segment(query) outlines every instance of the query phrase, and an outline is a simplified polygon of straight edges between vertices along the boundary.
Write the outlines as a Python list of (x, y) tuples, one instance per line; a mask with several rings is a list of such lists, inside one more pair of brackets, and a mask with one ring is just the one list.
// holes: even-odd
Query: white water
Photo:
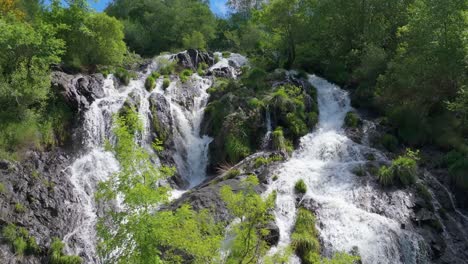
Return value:
[[(97, 220), (97, 210), (94, 195), (98, 183), (107, 180), (109, 176), (119, 171), (119, 164), (112, 153), (104, 151), (104, 144), (106, 139), (113, 143), (112, 122), (113, 116), (121, 109), (127, 99), (131, 97), (138, 107), (138, 110), (144, 129), (137, 139), (138, 143), (149, 151), (152, 155), (152, 160), (156, 163), (160, 163), (151, 146), (151, 115), (149, 99), (152, 93), (161, 93), (169, 103), (173, 129), (173, 135), (175, 147), (174, 159), (179, 174), (188, 182), (191, 188), (205, 180), (208, 161), (208, 146), (212, 139), (206, 136), (200, 135), (200, 128), (209, 95), (206, 91), (212, 84), (211, 80), (194, 74), (188, 83), (183, 85), (177, 80), (173, 79), (169, 87), (165, 91), (162, 87), (162, 77), (157, 82), (157, 87), (150, 93), (144, 88), (144, 83), (151, 70), (158, 69), (160, 61), (171, 59), (172, 55), (165, 55), (155, 59), (148, 71), (140, 74), (138, 80), (132, 80), (128, 86), (117, 89), (114, 85), (112, 76), (106, 79), (104, 85), (105, 97), (94, 101), (83, 115), (83, 134), (84, 154), (77, 158), (68, 169), (76, 198), (76, 203), (70, 204), (70, 208), (77, 217), (74, 225), (74, 230), (64, 237), (67, 253), (84, 257), (86, 263), (99, 263), (96, 254), (96, 234), (95, 227)], [(245, 58), (233, 53), (231, 63), (244, 63)], [(218, 66), (228, 66), (232, 73), (236, 74), (234, 68), (229, 65), (229, 60), (223, 58)], [(172, 200), (182, 196), (183, 191), (174, 190), (171, 196)]]
[[(378, 159), (384, 157), (377, 151), (365, 146), (354, 143), (346, 136), (342, 128), (344, 116), (351, 110), (348, 94), (336, 86), (312, 74), (308, 80), (317, 88), (320, 113), (318, 126), (316, 131), (305, 136), (301, 140), (300, 148), (294, 153), (292, 158), (282, 165), (277, 172), (280, 178), (269, 185), (268, 192), (277, 191), (277, 199), (275, 212), (276, 222), (280, 230), (279, 249), (291, 244), (290, 236), (295, 222), (296, 210), (294, 186), (299, 179), (303, 179), (307, 185), (308, 189), (301, 203), (310, 199), (316, 208), (317, 225), (323, 245), (323, 253), (328, 256), (339, 251), (350, 252), (354, 246), (358, 247), (363, 263), (370, 264), (425, 263), (425, 252), (421, 248), (422, 238), (414, 232), (400, 228), (402, 223), (411, 228), (409, 222), (410, 208), (410, 195), (402, 191), (396, 191), (388, 198), (372, 181), (366, 182), (351, 172), (354, 167), (365, 164), (364, 153), (374, 153)], [(293, 257), (289, 263), (299, 263), (298, 257)]]

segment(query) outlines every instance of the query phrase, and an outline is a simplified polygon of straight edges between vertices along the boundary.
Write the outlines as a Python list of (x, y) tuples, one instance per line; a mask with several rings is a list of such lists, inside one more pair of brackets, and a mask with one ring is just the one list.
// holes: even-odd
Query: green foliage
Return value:
[(236, 177), (240, 175), (241, 174), (240, 170), (236, 169), (230, 169), (226, 174), (226, 179), (231, 179)]
[(180, 72), (179, 76), (182, 83), (186, 83), (191, 77), (193, 75), (193, 71), (189, 69), (184, 69), (184, 70)]
[(307, 191), (307, 186), (304, 181), (304, 180), (301, 179), (299, 180), (295, 183), (294, 189), (297, 194), (305, 194)]
[(115, 72), (115, 77), (119, 79), (124, 85), (128, 86), (131, 80), (136, 77), (136, 74), (123, 68), (117, 68)]
[(150, 93), (156, 86), (156, 81), (160, 78), (161, 74), (159, 72), (155, 71), (148, 76), (145, 82), (145, 87)]
[(152, 1), (138, 0), (116, 0), (111, 3), (105, 11), (108, 15), (118, 18), (124, 25), (125, 39), (130, 49), (145, 56), (153, 56), (163, 51), (167, 51), (182, 48), (206, 48), (206, 43), (213, 39), (215, 32), (216, 21), (214, 16), (210, 10), (208, 5), (202, 1), (196, 1), (176, 0), (170, 1), (156, 0)]
[(238, 136), (234, 135), (229, 135), (225, 143), (225, 150), (228, 157), (229, 161), (234, 162), (236, 162), (249, 155), (251, 152), (249, 144), (244, 137), (239, 138)]
[(0, 183), (0, 194), (2, 194), (6, 193), (6, 188), (4, 184), (2, 183)]
[(89, 11), (88, 6), (81, 1), (71, 1), (67, 7), (63, 6), (59, 1), (53, 1), (50, 10), (45, 16), (46, 21), (54, 25), (58, 30), (58, 37), (67, 43), (66, 51), (63, 57), (63, 62), (69, 66), (76, 68), (88, 67), (93, 71), (96, 65), (118, 65), (122, 63), (126, 52), (126, 46), (123, 40), (124, 36), (122, 23), (113, 17), (109, 16), (104, 13), (94, 13)]
[(255, 159), (254, 163), (254, 167), (257, 168), (261, 167), (262, 166), (267, 165), (273, 162), (285, 160), (284, 159), (282, 156), (278, 155), (274, 155), (270, 157), (259, 157)]
[(457, 151), (450, 151), (444, 159), (444, 164), (448, 169), (452, 182), (458, 187), (465, 190), (468, 190), (468, 177), (466, 173), (468, 170), (468, 157), (467, 155)]
[(78, 256), (70, 256), (64, 255), (63, 250), (65, 246), (65, 244), (59, 239), (55, 237), (52, 241), (49, 251), (49, 259), (51, 264), (79, 264), (83, 263), (83, 260)]
[(198, 49), (202, 50), (206, 49), (206, 45), (207, 45), (203, 34), (202, 33), (198, 31), (195, 31), (190, 34), (184, 36), (182, 40), (183, 46), (186, 49)]
[(162, 86), (164, 90), (168, 88), (170, 85), (170, 79), (168, 78), (164, 78), (163, 82), (163, 86)]
[(415, 152), (409, 149), (407, 149), (405, 154), (396, 158), (392, 163), (390, 167), (382, 166), (379, 171), (378, 176), (380, 183), (385, 186), (386, 186), (398, 183), (396, 181), (404, 186), (407, 186), (415, 183), (417, 179), (418, 167), (417, 163), (419, 159), (419, 151)]
[[(185, 258), (193, 259), (195, 263), (209, 263), (215, 260), (219, 256), (218, 247), (222, 239), (222, 230), (205, 211), (196, 213), (187, 206), (183, 206), (175, 212), (158, 210), (159, 206), (168, 201), (169, 193), (169, 188), (161, 185), (161, 181), (172, 175), (175, 170), (164, 166), (159, 167), (150, 162), (150, 156), (144, 148), (137, 145), (134, 139), (142, 130), (142, 125), (138, 114), (132, 108), (123, 115), (117, 116), (115, 120), (114, 132), (118, 141), (112, 149), (121, 166), (121, 171), (115, 174), (107, 181), (100, 183), (96, 199), (105, 201), (114, 200), (117, 196), (122, 197), (125, 209), (115, 212), (109, 207), (104, 217), (100, 218), (98, 224), (98, 232), (100, 239), (99, 252), (102, 257), (110, 262), (123, 263), (146, 263), (150, 262), (159, 263), (164, 260), (173, 263), (182, 263)], [(115, 254), (117, 248), (119, 253)]]
[(229, 58), (231, 55), (231, 53), (229, 52), (222, 52), (222, 57), (225, 58)]
[(360, 123), (360, 119), (356, 113), (354, 112), (348, 112), (345, 117), (344, 122), (345, 126), (347, 127), (354, 128), (358, 127)]
[(301, 258), (302, 262), (308, 264), (319, 263), (320, 255), (320, 244), (318, 240), (318, 232), (316, 229), (315, 224), (316, 220), (314, 215), (308, 210), (304, 208), (299, 208), (297, 214), (296, 221), (293, 232), (291, 235), (291, 244), (297, 255)]
[(15, 206), (15, 212), (18, 213), (25, 213), (26, 211), (26, 209), (24, 205), (20, 203), (16, 203)]
[(234, 193), (230, 186), (224, 186), (221, 190), (221, 197), (225, 203), (231, 215), (241, 220), (231, 227), (230, 234), (233, 238), (228, 245), (229, 249), (229, 253), (226, 257), (224, 263), (256, 263), (262, 259), (267, 252), (268, 248), (267, 243), (263, 240), (270, 232), (267, 228), (268, 223), (274, 219), (270, 211), (274, 208), (275, 198), (275, 193), (271, 194), (265, 199), (255, 192), (255, 187), (259, 184), (258, 179), (254, 176), (250, 176), (242, 182), (242, 188), (239, 192)]
[(8, 224), (3, 228), (2, 232), (2, 236), (11, 247), (18, 256), (31, 255), (39, 252), (39, 248), (34, 237), (30, 235), (26, 229), (22, 227), (18, 227), (13, 224)]

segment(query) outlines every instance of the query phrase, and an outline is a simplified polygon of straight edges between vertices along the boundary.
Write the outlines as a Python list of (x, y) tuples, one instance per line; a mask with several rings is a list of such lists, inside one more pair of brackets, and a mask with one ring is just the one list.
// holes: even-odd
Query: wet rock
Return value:
[[(70, 205), (78, 202), (75, 198), (72, 185), (68, 179), (66, 167), (71, 158), (60, 150), (48, 153), (34, 152), (28, 152), (21, 163), (13, 162), (5, 162), (9, 166), (0, 168), (0, 181), (5, 187), (5, 191), (0, 193), (0, 229), (11, 223), (26, 228), (31, 236), (35, 238), (42, 252), (46, 252), (53, 236), (62, 238), (73, 229), (76, 216), (70, 210)], [(10, 247), (5, 241), (0, 241), (0, 263), (45, 263), (40, 260), (44, 257), (42, 253), (20, 259), (14, 257)]]
[(68, 105), (76, 111), (89, 109), (90, 104), (96, 100), (105, 96), (103, 88), (104, 78), (102, 74), (84, 75), (70, 75), (63, 72), (52, 72), (52, 86), (55, 91), (62, 95)]
[(176, 54), (173, 58), (175, 58), (180, 66), (191, 69), (195, 72), (198, 68), (199, 63), (205, 63), (209, 66), (213, 65), (214, 63), (214, 59), (213, 54), (193, 49), (192, 49), (187, 50), (187, 51)]

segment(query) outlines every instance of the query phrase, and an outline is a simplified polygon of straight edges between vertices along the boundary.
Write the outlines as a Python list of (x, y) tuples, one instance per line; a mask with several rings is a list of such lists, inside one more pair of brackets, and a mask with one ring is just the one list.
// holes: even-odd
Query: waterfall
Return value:
[[(76, 217), (75, 222), (70, 224), (75, 228), (63, 238), (66, 245), (66, 253), (83, 256), (85, 263), (99, 263), (96, 252), (96, 246), (97, 240), (95, 228), (98, 209), (95, 202), (94, 195), (98, 183), (107, 180), (109, 176), (119, 171), (119, 163), (111, 152), (107, 152), (104, 147), (106, 140), (115, 141), (112, 131), (112, 118), (124, 105), (127, 100), (131, 101), (137, 108), (144, 129), (137, 139), (137, 143), (149, 151), (152, 157), (152, 161), (159, 165), (159, 160), (151, 145), (152, 130), (151, 123), (152, 113), (150, 109), (150, 101), (151, 95), (158, 94), (163, 96), (170, 108), (164, 111), (169, 111), (172, 124), (172, 134), (174, 145), (174, 150), (173, 158), (178, 172), (189, 184), (190, 188), (196, 186), (206, 178), (206, 169), (208, 162), (208, 147), (213, 139), (200, 133), (205, 108), (210, 97), (206, 90), (212, 86), (212, 77), (202, 77), (195, 73), (186, 84), (181, 83), (176, 77), (172, 75), (170, 85), (164, 90), (162, 77), (157, 80), (155, 89), (149, 92), (145, 89), (145, 81), (152, 71), (160, 68), (162, 62), (175, 59), (176, 55), (163, 55), (153, 60), (146, 71), (140, 72), (137, 79), (130, 81), (129, 85), (119, 88), (114, 86), (114, 78), (110, 75), (104, 82), (103, 89), (105, 94), (103, 98), (95, 100), (83, 114), (83, 154), (72, 163), (67, 170), (76, 195), (76, 203), (70, 204), (70, 210)], [(229, 59), (222, 59), (217, 65), (213, 65), (211, 69), (222, 68), (233, 74), (234, 79), (237, 75), (237, 68), (246, 63), (245, 57), (233, 53)], [(182, 195), (184, 191), (174, 190), (171, 195), (172, 200)]]
[[(317, 89), (320, 114), (317, 129), (301, 139), (300, 148), (294, 152), (292, 158), (283, 164), (275, 174), (279, 176), (278, 180), (270, 183), (267, 193), (277, 191), (276, 209), (274, 213), (280, 232), (280, 241), (277, 250), (290, 244), (297, 209), (294, 185), (300, 179), (304, 180), (308, 188), (300, 203), (312, 203), (317, 219), (317, 226), (323, 246), (323, 252), (327, 257), (338, 251), (348, 252), (357, 247), (364, 263), (392, 263), (423, 263), (427, 262), (423, 239), (413, 231), (409, 218), (410, 214), (411, 195), (403, 191), (395, 191), (391, 194), (382, 193), (374, 181), (368, 181), (353, 174), (352, 169), (366, 163), (365, 154), (372, 153), (379, 159), (385, 159), (384, 155), (365, 145), (357, 144), (349, 139), (342, 128), (345, 115), (351, 110), (349, 97), (347, 92), (319, 77), (311, 74), (308, 81)], [(294, 257), (290, 263), (299, 263), (298, 258)]]

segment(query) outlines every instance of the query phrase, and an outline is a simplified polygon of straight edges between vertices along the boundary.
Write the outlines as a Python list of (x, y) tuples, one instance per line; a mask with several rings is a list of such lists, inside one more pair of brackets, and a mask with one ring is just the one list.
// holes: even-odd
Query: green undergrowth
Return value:
[[(318, 121), (318, 108), (315, 88), (309, 86), (303, 87), (286, 81), (286, 73), (283, 69), (270, 72), (254, 67), (244, 67), (244, 72), (240, 78), (236, 80), (221, 78), (216, 78), (213, 86), (206, 91), (211, 95), (210, 100), (205, 111), (205, 115), (208, 134), (214, 138), (214, 143), (210, 145), (211, 159), (211, 164), (215, 166), (226, 162), (234, 164), (259, 150), (266, 132), (266, 117), (269, 112), (274, 129), (272, 135), (273, 149), (290, 153), (301, 137), (313, 129)], [(275, 84), (283, 81), (283, 85), (275, 86)]]
[(417, 179), (419, 155), (419, 151), (414, 151), (407, 149), (405, 154), (402, 155), (393, 160), (390, 166), (382, 166), (378, 173), (378, 178), (380, 183), (384, 186), (389, 186), (398, 184), (403, 186), (407, 186), (416, 183)]

